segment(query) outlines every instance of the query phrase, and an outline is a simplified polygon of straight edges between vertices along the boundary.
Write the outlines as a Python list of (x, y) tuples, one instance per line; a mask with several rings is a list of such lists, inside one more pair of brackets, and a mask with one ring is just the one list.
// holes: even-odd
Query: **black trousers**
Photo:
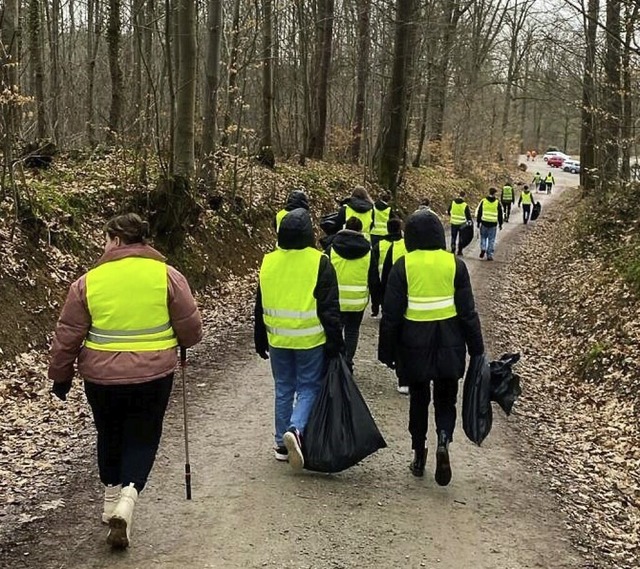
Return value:
[(359, 340), (359, 331), (363, 319), (364, 311), (353, 312), (341, 311), (341, 315), (344, 333), (346, 361), (352, 364)]
[(100, 385), (85, 381), (85, 392), (93, 413), (94, 421), (97, 431), (97, 453), (100, 478), (103, 484), (128, 486), (132, 482), (139, 493), (144, 488), (155, 459), (161, 436), (164, 416), (172, 389), (173, 373), (165, 377), (145, 383), (128, 385)]
[(512, 206), (512, 201), (502, 201), (503, 211), (505, 216), (505, 220), (509, 220), (510, 215)]
[[(412, 439), (412, 450), (425, 449), (426, 438), (428, 427), (428, 412), (431, 395), (431, 382), (410, 385), (409, 431)], [(436, 428), (438, 432), (445, 431), (450, 441), (453, 440), (456, 418), (456, 407), (458, 388), (458, 380), (433, 380), (433, 397)]]
[(531, 204), (524, 204), (522, 205), (523, 213), (523, 224), (527, 224), (529, 220), (531, 212)]

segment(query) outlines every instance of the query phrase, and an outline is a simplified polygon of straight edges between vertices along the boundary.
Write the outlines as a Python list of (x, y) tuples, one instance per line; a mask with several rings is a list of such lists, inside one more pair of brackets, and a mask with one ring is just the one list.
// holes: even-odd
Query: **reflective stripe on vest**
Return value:
[(86, 295), (89, 312), (91, 316), (91, 325), (85, 341), (85, 347), (93, 350), (115, 352), (132, 352), (159, 351), (171, 349), (178, 345), (174, 330), (171, 325), (168, 307), (168, 280), (166, 263), (158, 260), (138, 257), (128, 257), (105, 263), (89, 271), (86, 277)]
[(513, 201), (513, 187), (509, 185), (505, 185), (503, 188), (502, 193), (502, 199), (505, 201)]
[(455, 226), (462, 225), (466, 224), (466, 209), (469, 205), (465, 202), (459, 203), (453, 201), (451, 205), (450, 214), (450, 223)]
[(346, 259), (341, 256), (332, 248), (330, 254), (331, 261), (336, 271), (339, 291), (340, 310), (346, 312), (356, 312), (363, 311), (367, 306), (369, 299), (369, 291), (367, 283), (368, 277), (368, 273), (371, 257), (370, 251), (363, 257), (356, 259)]
[(379, 241), (379, 247), (380, 253), (378, 267), (379, 277), (382, 278), (382, 276), (385, 260), (393, 242), (385, 239)]
[(532, 194), (529, 192), (525, 192), (523, 191), (521, 195), (521, 203), (525, 205), (531, 205), (532, 203)]
[(276, 234), (279, 230), (279, 228), (283, 218), (289, 213), (286, 209), (281, 209), (276, 215)]
[(371, 228), (374, 218), (373, 209), (365, 212), (357, 212), (347, 204), (345, 207), (345, 222), (352, 217), (356, 217), (361, 221), (363, 226), (362, 231), (363, 235), (369, 240), (370, 238)]
[(399, 240), (392, 243), (392, 265), (396, 263), (398, 259), (406, 255), (407, 252), (404, 238)]
[(498, 209), (499, 205), (497, 200), (490, 201), (485, 197), (482, 202), (483, 208), (481, 221), (485, 222), (496, 223), (498, 222)]
[(408, 287), (408, 301), (405, 318), (412, 321), (436, 321), (452, 318), (457, 315), (454, 299), (455, 288), (454, 281), (456, 270), (456, 262), (453, 254), (442, 250), (429, 251), (421, 250), (416, 250), (405, 255), (405, 264)]
[(299, 250), (285, 250), (279, 249), (264, 256), (259, 277), (263, 311), (263, 319), (266, 327), (269, 345), (273, 347), (293, 349), (309, 349), (325, 344), (326, 338), (323, 328), (317, 315), (317, 303), (314, 295), (322, 253), (310, 247)]
[(391, 212), (391, 207), (387, 206), (385, 209), (381, 210), (376, 208), (374, 214), (374, 226), (371, 230), (371, 235), (384, 236), (388, 233), (387, 227), (387, 223), (389, 220)]

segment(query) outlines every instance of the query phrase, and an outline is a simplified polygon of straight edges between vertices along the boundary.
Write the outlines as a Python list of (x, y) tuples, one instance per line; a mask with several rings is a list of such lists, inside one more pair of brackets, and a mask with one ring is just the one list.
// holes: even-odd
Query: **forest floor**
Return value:
[[(613, 565), (586, 546), (580, 528), (573, 525), (555, 494), (560, 486), (545, 468), (555, 449), (553, 440), (542, 435), (536, 442), (529, 434), (527, 425), (538, 421), (516, 411), (510, 419), (496, 417), (492, 433), (481, 449), (469, 444), (460, 429), (452, 446), (453, 480), (448, 488), (438, 488), (430, 474), (419, 480), (409, 474), (410, 443), (407, 431), (408, 399), (396, 392), (393, 374), (375, 360), (378, 321), (365, 317), (354, 375), (390, 447), (340, 475), (294, 474), (287, 465), (275, 462), (272, 451), (272, 382), (269, 364), (253, 354), (248, 309), (226, 334), (217, 329), (193, 352), (188, 370), (191, 462), (193, 470), (193, 501), (184, 501), (181, 390), (177, 382), (157, 463), (137, 507), (132, 547), (124, 553), (112, 553), (103, 541), (107, 531), (100, 523), (101, 498), (88, 431), (76, 434), (83, 449), (70, 465), (63, 491), (53, 488), (47, 504), (24, 529), (14, 534), (0, 555), (0, 565), (9, 569), (28, 568), (227, 568), (256, 567), (301, 568), (419, 567), (457, 569), (591, 568), (635, 566), (618, 562)], [(496, 356), (505, 348), (530, 346), (530, 338), (510, 338), (502, 323), (506, 312), (519, 312), (518, 301), (505, 305), (515, 269), (526, 282), (527, 271), (513, 262), (527, 254), (530, 241), (547, 224), (556, 224), (563, 211), (562, 193), (576, 177), (556, 173), (558, 186), (551, 196), (540, 196), (544, 214), (537, 224), (522, 226), (518, 209), (499, 236), (495, 263), (478, 260), (478, 240), (467, 249), (466, 256), (490, 354)], [(527, 375), (522, 375), (525, 395), (529, 389)], [(59, 403), (57, 413), (65, 413), (64, 404)], [(544, 400), (545, 392), (531, 390)], [(427, 467), (432, 473), (432, 454)], [(245, 305), (250, 306), (249, 287)]]

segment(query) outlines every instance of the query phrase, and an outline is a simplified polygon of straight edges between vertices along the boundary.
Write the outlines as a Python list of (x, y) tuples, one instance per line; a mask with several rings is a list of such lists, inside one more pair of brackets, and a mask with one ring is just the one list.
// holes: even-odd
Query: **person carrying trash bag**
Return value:
[(254, 340), (256, 352), (264, 359), (270, 359), (275, 387), (275, 458), (279, 461), (288, 461), (294, 469), (303, 469), (302, 436), (310, 413), (321, 387), (327, 356), (334, 357), (344, 352), (338, 285), (335, 271), (328, 257), (314, 248), (314, 234), (310, 215), (306, 209), (294, 209), (282, 219), (278, 234), (278, 248), (264, 257), (260, 270), (254, 314)]
[(535, 205), (537, 203), (534, 198), (527, 185), (525, 185), (520, 195), (518, 203), (519, 208), (522, 204), (523, 216), (523, 224), (528, 224), (531, 216), (531, 211), (532, 205)]
[(484, 354), (484, 347), (479, 318), (475, 308), (470, 279), (465, 263), (446, 250), (445, 230), (437, 216), (429, 211), (417, 211), (407, 218), (405, 233), (407, 254), (395, 264), (390, 274), (385, 295), (378, 347), (378, 360), (396, 371), (401, 383), (409, 386), (410, 403), (409, 426), (414, 454), (410, 469), (414, 476), (423, 477), (427, 453), (426, 442), (430, 388), (432, 382), (437, 439), (435, 479), (439, 485), (446, 486), (452, 477), (448, 446), (453, 439), (456, 417), (456, 403), (459, 379), (464, 375), (466, 350), (472, 356)]
[(359, 332), (365, 310), (369, 302), (369, 295), (370, 287), (376, 287), (377, 267), (372, 261), (371, 246), (369, 242), (362, 234), (362, 222), (357, 218), (353, 217), (347, 220), (346, 228), (338, 232), (325, 252), (329, 257), (337, 275), (341, 316), (343, 327), (346, 361), (353, 371), (353, 361), (357, 348), (359, 337)]
[(109, 524), (108, 543), (115, 548), (127, 548), (130, 543), (134, 507), (151, 471), (161, 437), (164, 415), (170, 396), (177, 359), (176, 346), (191, 347), (202, 339), (201, 317), (185, 277), (167, 263), (160, 253), (145, 243), (148, 226), (137, 214), (115, 216), (104, 226), (106, 241), (104, 253), (93, 268), (72, 284), (57, 325), (52, 345), (48, 377), (54, 381), (52, 392), (64, 402), (71, 386), (76, 358), (97, 431), (97, 454), (100, 479), (105, 486), (102, 521)]
[(378, 317), (380, 306), (384, 297), (384, 292), (389, 273), (394, 263), (406, 253), (402, 230), (402, 220), (398, 218), (394, 218), (389, 220), (387, 224), (387, 235), (381, 240), (373, 246), (372, 255), (372, 262), (377, 268), (377, 280), (370, 284), (370, 288), (372, 297), (372, 317)]
[(291, 211), (298, 208), (302, 208), (309, 211), (309, 206), (307, 197), (304, 191), (300, 189), (294, 189), (289, 194), (285, 206), (277, 212), (274, 223), (274, 227), (277, 234), (281, 222), (285, 215)]

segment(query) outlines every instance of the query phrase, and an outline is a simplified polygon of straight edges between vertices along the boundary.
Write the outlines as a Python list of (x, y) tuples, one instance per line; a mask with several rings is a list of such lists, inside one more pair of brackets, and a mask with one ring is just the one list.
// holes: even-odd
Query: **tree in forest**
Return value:
[(273, 90), (273, 13), (272, 0), (262, 0), (262, 13), (263, 38), (262, 61), (263, 76), (262, 79), (262, 115), (261, 134), (258, 155), (258, 161), (263, 165), (272, 168), (275, 166), (275, 157), (273, 147), (273, 101), (274, 97)]
[(5, 192), (7, 176), (12, 181), (13, 171), (13, 160), (15, 139), (19, 129), (19, 115), (17, 111), (20, 100), (19, 93), (17, 89), (18, 81), (19, 44), (18, 40), (19, 28), (19, 0), (6, 0), (0, 19), (0, 107), (2, 114), (2, 147), (3, 155), (2, 190)]
[(115, 135), (119, 132), (120, 128), (123, 103), (123, 74), (120, 65), (121, 39), (121, 0), (109, 0), (109, 9), (108, 22), (106, 36), (108, 47), (109, 66), (111, 78), (111, 103), (109, 115), (108, 131), (107, 138), (108, 142), (113, 143), (115, 139)]
[(41, 140), (47, 136), (47, 131), (44, 92), (44, 81), (43, 42), (42, 25), (41, 4), (40, 0), (29, 0), (28, 12), (29, 47), (32, 64), (32, 77), (33, 85), (32, 90), (34, 94), (36, 109), (36, 137)]
[(360, 159), (366, 100), (366, 93), (369, 65), (371, 0), (356, 0), (357, 18), (357, 29), (358, 47), (356, 81), (356, 94), (355, 109), (352, 132), (352, 139), (350, 153), (352, 162), (357, 163)]

